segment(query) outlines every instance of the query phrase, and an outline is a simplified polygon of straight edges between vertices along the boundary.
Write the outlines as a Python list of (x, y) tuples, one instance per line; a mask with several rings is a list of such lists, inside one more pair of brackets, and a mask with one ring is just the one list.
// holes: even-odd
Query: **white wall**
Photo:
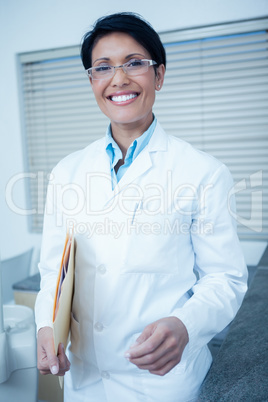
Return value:
[[(27, 225), (27, 217), (18, 215), (7, 206), (4, 196), (6, 185), (15, 174), (25, 171), (22, 148), (23, 144), (20, 123), (20, 116), (16, 61), (16, 54), (24, 52), (75, 45), (80, 43), (81, 38), (95, 20), (102, 15), (120, 11), (132, 11), (140, 13), (159, 31), (164, 31), (261, 17), (268, 16), (268, 0), (155, 0), (151, 1), (137, 0), (130, 2), (123, 0), (103, 0), (98, 2), (90, 0), (0, 0), (0, 137), (0, 188), (1, 192), (0, 205), (0, 242), (1, 258), (5, 259), (22, 252), (33, 245), (40, 245), (40, 236), (29, 233)], [(22, 184), (15, 187), (14, 200), (21, 207), (26, 207), (25, 190)]]

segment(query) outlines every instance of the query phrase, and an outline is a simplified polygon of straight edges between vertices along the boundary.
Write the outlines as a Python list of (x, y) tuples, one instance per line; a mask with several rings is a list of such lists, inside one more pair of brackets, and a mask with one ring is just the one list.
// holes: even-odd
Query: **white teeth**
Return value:
[(111, 100), (117, 102), (124, 102), (134, 98), (137, 97), (137, 94), (130, 94), (130, 95), (114, 96), (111, 97)]

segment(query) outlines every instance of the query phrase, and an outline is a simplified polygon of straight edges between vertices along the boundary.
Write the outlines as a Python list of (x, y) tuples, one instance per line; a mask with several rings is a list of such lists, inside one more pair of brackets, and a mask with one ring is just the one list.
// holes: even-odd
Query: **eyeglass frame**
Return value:
[[(94, 69), (98, 68), (98, 66), (89, 68), (90, 69), (86, 69), (86, 74), (93, 80), (102, 80), (114, 77), (115, 73), (116, 73), (116, 69), (121, 68), (122, 68), (125, 74), (128, 75), (129, 75), (127, 71), (125, 69), (126, 65), (132, 61), (130, 60), (129, 61), (121, 65), (117, 66), (106, 65), (112, 68), (113, 74), (106, 76), (108, 77), (98, 78), (93, 78), (91, 71)], [(146, 72), (147, 72), (149, 67), (152, 66), (159, 64), (156, 61), (147, 59), (132, 59), (132, 60), (145, 61), (149, 62), (149, 64), (147, 70), (139, 74), (135, 74), (132, 76), (137, 76)], [(99, 67), (101, 67), (100, 65)], [(130, 75), (131, 77), (131, 74)]]

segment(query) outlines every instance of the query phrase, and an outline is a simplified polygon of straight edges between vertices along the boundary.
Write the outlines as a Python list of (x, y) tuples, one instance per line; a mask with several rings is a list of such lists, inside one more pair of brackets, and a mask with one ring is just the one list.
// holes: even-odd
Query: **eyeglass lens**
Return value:
[(98, 79), (107, 78), (113, 76), (118, 68), (122, 68), (126, 74), (131, 75), (135, 75), (142, 74), (148, 71), (148, 66), (154, 64), (154, 62), (150, 60), (132, 60), (120, 66), (110, 66), (108, 65), (104, 66), (94, 67), (88, 70), (88, 71), (93, 79)]

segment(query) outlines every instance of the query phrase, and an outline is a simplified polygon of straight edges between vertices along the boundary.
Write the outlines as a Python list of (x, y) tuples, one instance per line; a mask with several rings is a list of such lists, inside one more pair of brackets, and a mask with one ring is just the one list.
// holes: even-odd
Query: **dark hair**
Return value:
[(153, 60), (156, 61), (158, 67), (162, 63), (166, 67), (166, 54), (162, 43), (157, 33), (148, 22), (143, 19), (137, 14), (129, 12), (123, 12), (102, 17), (95, 22), (93, 29), (84, 35), (81, 50), (81, 58), (85, 69), (92, 67), (92, 50), (97, 40), (110, 33), (117, 32), (124, 32), (131, 36), (148, 51)]

